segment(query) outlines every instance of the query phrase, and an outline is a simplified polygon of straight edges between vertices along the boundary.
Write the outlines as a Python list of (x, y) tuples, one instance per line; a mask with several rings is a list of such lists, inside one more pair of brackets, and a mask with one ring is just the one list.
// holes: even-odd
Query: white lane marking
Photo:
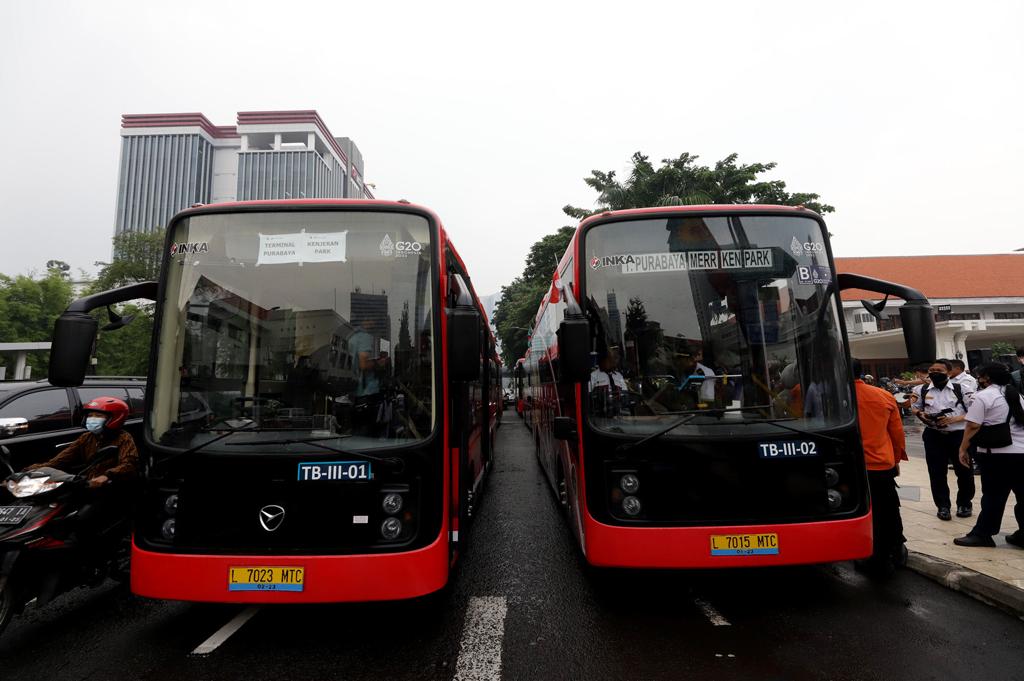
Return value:
[(730, 626), (730, 622), (715, 609), (710, 603), (699, 598), (694, 598), (694, 602), (698, 607), (714, 626)]
[(260, 610), (260, 606), (253, 605), (247, 608), (239, 613), (216, 632), (192, 651), (192, 655), (207, 655), (214, 651), (236, 632), (250, 619)]
[(501, 661), (504, 632), (504, 623), (507, 612), (506, 598), (502, 596), (471, 597), (467, 610), (453, 681), (499, 681), (501, 676)]

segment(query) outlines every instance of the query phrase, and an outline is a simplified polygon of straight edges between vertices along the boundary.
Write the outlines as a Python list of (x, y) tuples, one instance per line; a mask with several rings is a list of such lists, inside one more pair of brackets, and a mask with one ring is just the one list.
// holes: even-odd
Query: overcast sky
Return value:
[(111, 252), (121, 113), (200, 111), (217, 125), (234, 125), (237, 110), (316, 109), (335, 135), (351, 136), (359, 145), (378, 198), (409, 199), (437, 210), (463, 255), (481, 294), (494, 292), (518, 273), (531, 242), (567, 223), (563, 204), (591, 206), (596, 195), (581, 181), (591, 169), (624, 170), (634, 150), (661, 159), (691, 151), (710, 163), (733, 151), (745, 162), (773, 161), (791, 191), (815, 191), (838, 210), (828, 217), (836, 255), (876, 255), (1003, 252), (1024, 247), (1021, 189), (1024, 184), (1024, 3), (958, 3), (764, 3), (563, 3), (323, 2), (33, 2), (0, 2), (0, 273), (39, 271), (50, 257), (90, 270)]

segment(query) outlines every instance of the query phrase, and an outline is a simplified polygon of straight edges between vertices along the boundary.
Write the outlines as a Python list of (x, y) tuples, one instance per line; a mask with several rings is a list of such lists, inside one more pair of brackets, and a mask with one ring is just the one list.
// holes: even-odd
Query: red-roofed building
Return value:
[[(897, 282), (916, 288), (927, 297), (936, 311), (937, 351), (940, 357), (963, 359), (969, 367), (990, 360), (992, 343), (998, 341), (1008, 342), (1017, 347), (1024, 346), (1024, 253), (1001, 254), (863, 257), (835, 258), (837, 272), (849, 272)], [(860, 300), (880, 301), (882, 296), (873, 292), (847, 290), (842, 292), (843, 307), (853, 355), (862, 359), (870, 372), (876, 375), (892, 375), (907, 369), (898, 309), (903, 301), (891, 298), (878, 320), (866, 311)]]

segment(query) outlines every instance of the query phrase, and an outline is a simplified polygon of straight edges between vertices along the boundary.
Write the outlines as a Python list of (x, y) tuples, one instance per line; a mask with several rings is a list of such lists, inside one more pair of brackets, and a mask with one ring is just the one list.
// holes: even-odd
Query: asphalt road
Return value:
[[(246, 608), (146, 601), (113, 584), (73, 593), (15, 620), (0, 642), (0, 677), (5, 681), (83, 679), (246, 679), (469, 679), (501, 677), (505, 679), (933, 679), (1024, 680), (1024, 622), (904, 570), (883, 584), (867, 580), (846, 564), (760, 571), (684, 572), (596, 572), (584, 567), (535, 459), (529, 433), (511, 411), (499, 435), (496, 464), (471, 534), (472, 546), (448, 590), (438, 596), (406, 603)], [(249, 616), (242, 626), (207, 656), (192, 652), (230, 622)]]

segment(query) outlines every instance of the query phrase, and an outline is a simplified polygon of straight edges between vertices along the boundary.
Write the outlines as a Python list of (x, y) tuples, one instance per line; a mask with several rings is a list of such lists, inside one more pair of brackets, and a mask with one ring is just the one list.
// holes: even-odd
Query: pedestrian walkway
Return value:
[[(911, 460), (901, 463), (901, 474), (897, 479), (908, 550), (956, 564), (1006, 583), (1024, 591), (1024, 550), (1005, 543), (1005, 536), (1017, 529), (1013, 513), (1015, 500), (1012, 494), (1006, 508), (1000, 534), (995, 537), (996, 548), (968, 548), (954, 545), (953, 538), (965, 535), (973, 526), (977, 515), (964, 519), (955, 517), (950, 521), (939, 520), (936, 516), (936, 508), (931, 497), (920, 426), (906, 424), (908, 454)], [(979, 488), (974, 500), (975, 515), (980, 510), (981, 488), (980, 479), (976, 478)], [(949, 471), (949, 485), (954, 498), (956, 481), (953, 472)]]

